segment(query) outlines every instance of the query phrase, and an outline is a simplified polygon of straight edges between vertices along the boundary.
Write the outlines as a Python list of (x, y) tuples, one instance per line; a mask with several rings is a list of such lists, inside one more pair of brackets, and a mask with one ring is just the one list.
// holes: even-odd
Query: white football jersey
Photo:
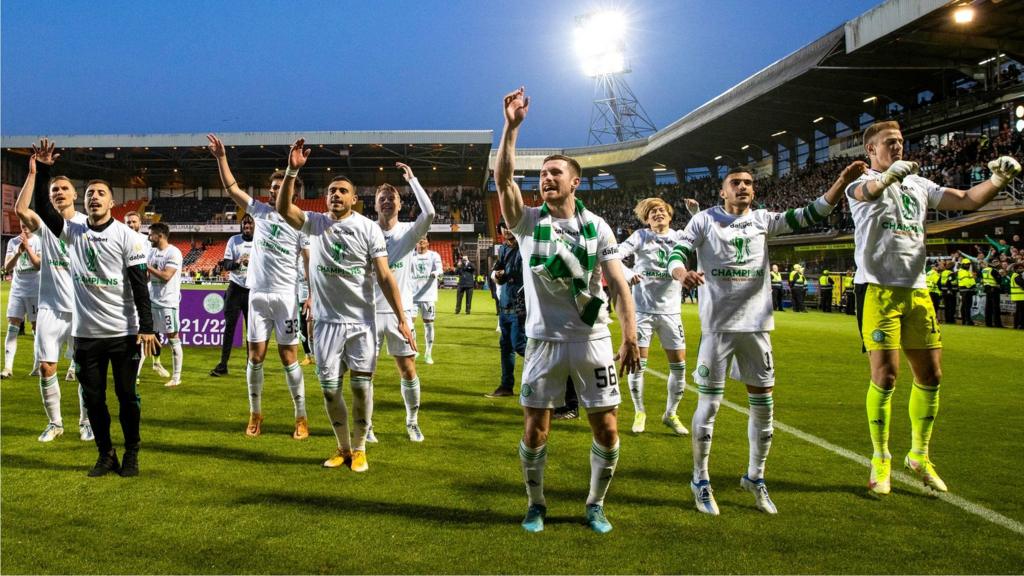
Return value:
[(855, 227), (855, 260), (856, 266), (855, 283), (872, 283), (888, 287), (926, 288), (925, 267), (926, 263), (925, 224), (928, 208), (936, 208), (943, 197), (943, 189), (938, 184), (917, 175), (907, 176), (902, 183), (895, 183), (884, 189), (880, 197), (872, 202), (859, 201), (854, 196), (854, 189), (863, 182), (877, 179), (880, 173), (871, 169), (845, 189)]
[(382, 231), (374, 222), (355, 212), (340, 221), (333, 220), (328, 214), (306, 212), (302, 232), (312, 239), (310, 250), (310, 280), (313, 297), (312, 309), (314, 319), (318, 322), (347, 323), (373, 323), (375, 319), (374, 287), (377, 283), (372, 263), (375, 258), (387, 256), (387, 250)]
[[(46, 225), (42, 224), (37, 232), (40, 236), (42, 251), (42, 260), (40, 272), (39, 295), (38, 305), (39, 309), (49, 309), (54, 312), (73, 313), (74, 309), (74, 290), (71, 273), (71, 245), (62, 238), (54, 235)], [(71, 219), (65, 221), (65, 229), (68, 222), (85, 226), (88, 220), (85, 214), (75, 212)]]
[(137, 234), (121, 222), (111, 219), (107, 225), (98, 230), (89, 229), (88, 224), (66, 220), (61, 238), (71, 247), (71, 269), (74, 291), (73, 336), (81, 338), (109, 338), (138, 333), (139, 324), (131, 287), (126, 276), (126, 270), (134, 266), (145, 267), (148, 246), (144, 246)]
[[(413, 178), (410, 183), (416, 197), (421, 213), (414, 222), (399, 222), (389, 230), (383, 232), (387, 247), (389, 266), (400, 290), (403, 310), (411, 311), (415, 309), (413, 297), (415, 288), (412, 271), (415, 244), (429, 231), (433, 216), (433, 206), (417, 179)], [(377, 282), (376, 296), (377, 313), (393, 313)]]
[(169, 245), (163, 250), (154, 247), (149, 251), (148, 264), (158, 270), (163, 271), (169, 268), (177, 269), (171, 279), (165, 282), (152, 273), (149, 278), (149, 292), (152, 305), (156, 307), (171, 308), (178, 308), (181, 297), (181, 281), (183, 257), (179, 249), (173, 245)]
[[(548, 341), (582, 342), (610, 337), (607, 314), (601, 314), (592, 327), (582, 321), (568, 281), (544, 282), (529, 265), (535, 249), (533, 237), (534, 229), (540, 218), (540, 208), (524, 206), (522, 218), (511, 231), (516, 236), (523, 261), (523, 279), (527, 313), (526, 334), (529, 338)], [(595, 215), (598, 237), (597, 255), (598, 263), (621, 259), (613, 232), (604, 220)], [(563, 219), (552, 219), (552, 241), (561, 240), (570, 244), (579, 244), (580, 228), (577, 218)], [(593, 296), (605, 299), (604, 294), (597, 294)], [(598, 266), (593, 273), (602, 274)]]
[(302, 245), (302, 240), (299, 232), (291, 227), (270, 205), (253, 199), (246, 211), (254, 218), (255, 224), (253, 243), (247, 275), (247, 285), (251, 291), (294, 295), (296, 279), (300, 274), (296, 265)]
[[(22, 252), (15, 262), (9, 297), (37, 297), (40, 283), (39, 278), (40, 270), (34, 267), (28, 254)], [(29, 246), (40, 259), (40, 269), (43, 265), (41, 243), (38, 233), (29, 234)], [(5, 254), (10, 255), (15, 253), (21, 245), (22, 241), (20, 236), (16, 236), (9, 240)]]
[(698, 288), (698, 301), (702, 332), (752, 332), (769, 331), (774, 329), (770, 283), (770, 266), (767, 251), (767, 239), (812, 225), (823, 220), (833, 209), (822, 197), (805, 207), (784, 212), (771, 212), (763, 209), (751, 210), (740, 216), (730, 215), (719, 205), (698, 213), (688, 223), (669, 259), (668, 273), (684, 265), (690, 254), (696, 253), (699, 271), (704, 273), (704, 284)]
[(651, 314), (680, 314), (682, 285), (678, 282), (673, 280), (667, 271), (668, 260), (682, 232), (669, 229), (664, 235), (657, 234), (648, 227), (636, 231), (618, 247), (623, 259), (634, 254), (634, 267), (625, 270), (627, 281), (635, 274), (641, 277), (640, 283), (631, 288), (637, 312)]
[(414, 290), (413, 301), (417, 303), (421, 302), (432, 303), (438, 301), (438, 280), (443, 274), (443, 265), (440, 255), (436, 252), (429, 249), (422, 254), (414, 252), (412, 262), (412, 275), (414, 283)]
[[(245, 240), (242, 234), (231, 236), (225, 248), (224, 259), (236, 262), (240, 260), (243, 256), (250, 256), (253, 244), (252, 240)], [(239, 263), (240, 267), (229, 272), (229, 281), (243, 287), (247, 287), (246, 281), (248, 264)]]

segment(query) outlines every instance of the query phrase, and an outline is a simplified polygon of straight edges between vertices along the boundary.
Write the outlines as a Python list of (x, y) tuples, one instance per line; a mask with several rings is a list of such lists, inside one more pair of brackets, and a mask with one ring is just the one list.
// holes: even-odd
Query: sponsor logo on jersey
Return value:
[(618, 252), (618, 247), (617, 245), (615, 246), (611, 246), (604, 249), (601, 253), (602, 256), (607, 256), (615, 254), (619, 253)]
[(729, 268), (717, 268), (711, 270), (711, 276), (726, 278), (737, 278), (741, 279), (746, 278), (761, 278), (764, 276), (764, 272), (763, 268), (741, 268), (737, 269)]

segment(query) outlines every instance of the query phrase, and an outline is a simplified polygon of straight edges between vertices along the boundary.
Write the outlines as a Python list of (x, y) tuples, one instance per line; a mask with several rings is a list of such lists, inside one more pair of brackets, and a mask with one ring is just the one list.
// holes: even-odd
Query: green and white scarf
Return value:
[(585, 208), (581, 200), (575, 199), (575, 216), (579, 226), (581, 243), (568, 241), (562, 238), (553, 239), (550, 210), (546, 204), (541, 205), (540, 216), (533, 233), (534, 245), (529, 264), (533, 272), (546, 282), (568, 284), (576, 307), (583, 322), (591, 327), (604, 313), (604, 301), (598, 295), (602, 293), (600, 272), (596, 274), (598, 242), (598, 229), (594, 214)]

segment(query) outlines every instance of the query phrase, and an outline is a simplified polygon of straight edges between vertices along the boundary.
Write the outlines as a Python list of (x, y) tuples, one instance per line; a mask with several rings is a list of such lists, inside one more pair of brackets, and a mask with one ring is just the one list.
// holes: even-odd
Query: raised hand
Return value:
[(55, 152), (55, 144), (46, 138), (42, 138), (38, 146), (32, 145), (33, 154), (29, 157), (29, 172), (33, 174), (37, 172), (36, 162), (40, 162), (47, 165), (53, 165), (60, 156), (60, 154)]
[(842, 170), (840, 178), (844, 186), (848, 185), (862, 176), (868, 170), (868, 166), (864, 161), (858, 160), (853, 162)]
[(1017, 160), (1009, 156), (1002, 156), (988, 163), (988, 167), (992, 172), (991, 182), (998, 188), (1003, 188), (1021, 172), (1021, 165)]
[(525, 88), (521, 87), (505, 96), (504, 103), (505, 119), (510, 128), (517, 128), (523, 121), (527, 114), (530, 102), (530, 98), (525, 96)]
[(296, 140), (291, 147), (288, 158), (288, 164), (290, 169), (298, 169), (304, 166), (311, 153), (311, 149), (307, 148), (303, 148), (305, 142), (303, 138)]
[(693, 215), (700, 211), (699, 206), (698, 200), (691, 198), (684, 199), (685, 206), (688, 212)]
[(919, 168), (918, 163), (902, 160), (897, 160), (880, 176), (880, 180), (887, 186), (891, 185), (898, 182), (902, 182), (907, 176), (917, 173)]
[(395, 165), (403, 171), (403, 176), (406, 181), (411, 181), (415, 177), (412, 170), (408, 165), (401, 162), (396, 162)]
[(222, 158), (226, 156), (226, 150), (224, 144), (218, 137), (211, 133), (206, 136), (209, 142), (208, 149), (215, 158)]

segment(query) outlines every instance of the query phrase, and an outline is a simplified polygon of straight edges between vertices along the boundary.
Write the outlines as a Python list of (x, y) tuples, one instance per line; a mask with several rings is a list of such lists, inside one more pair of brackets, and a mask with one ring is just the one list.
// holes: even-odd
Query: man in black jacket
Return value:
[(513, 234), (505, 230), (505, 242), (500, 248), (498, 257), (492, 270), (491, 277), (498, 286), (499, 326), (501, 330), (500, 344), (501, 364), (501, 380), (498, 388), (485, 396), (491, 398), (514, 396), (515, 355), (524, 356), (527, 340), (525, 330), (526, 315), (525, 296), (523, 289), (523, 264), (517, 241)]
[(459, 314), (462, 308), (463, 295), (466, 299), (466, 314), (469, 315), (471, 311), (473, 292), (475, 288), (476, 277), (476, 271), (474, 266), (469, 260), (468, 256), (464, 255), (455, 270), (459, 277), (457, 289), (457, 300), (455, 314)]

